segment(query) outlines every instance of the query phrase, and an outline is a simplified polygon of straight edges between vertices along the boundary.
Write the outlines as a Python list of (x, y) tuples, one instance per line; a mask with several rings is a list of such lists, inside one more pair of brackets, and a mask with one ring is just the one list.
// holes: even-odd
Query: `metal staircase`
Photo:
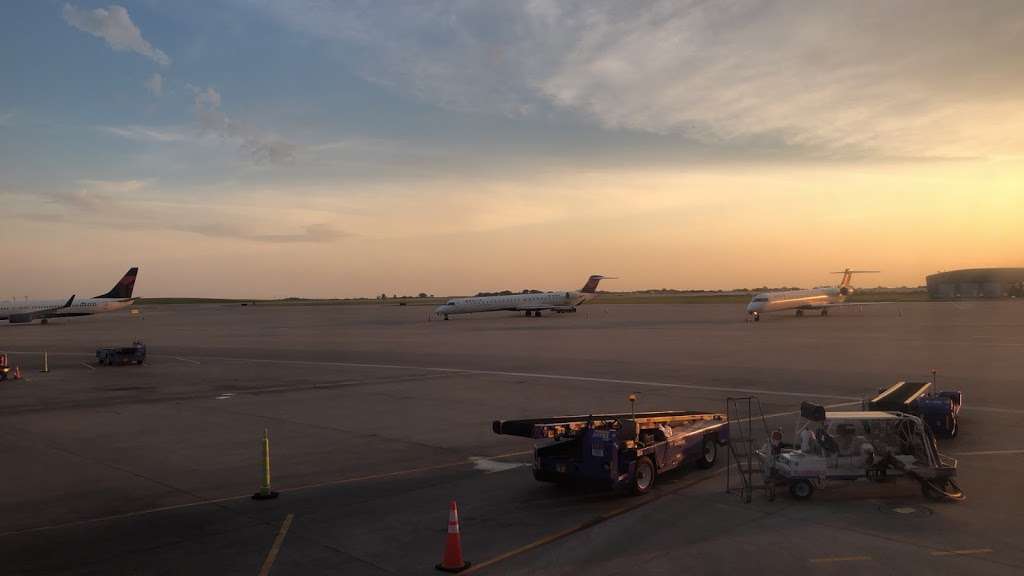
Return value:
[(764, 476), (761, 462), (754, 451), (769, 442), (769, 432), (760, 400), (754, 396), (730, 397), (726, 399), (726, 411), (729, 424), (729, 434), (726, 475), (726, 493), (738, 493), (745, 503), (750, 503), (754, 490), (764, 490), (770, 500), (774, 500), (774, 485)]

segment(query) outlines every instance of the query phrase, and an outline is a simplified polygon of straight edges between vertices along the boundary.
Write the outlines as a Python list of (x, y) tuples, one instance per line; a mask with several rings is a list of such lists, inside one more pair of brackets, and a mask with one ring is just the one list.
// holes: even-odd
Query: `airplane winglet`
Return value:
[(68, 300), (61, 308), (66, 308), (71, 307), (76, 297), (76, 295), (72, 295)]

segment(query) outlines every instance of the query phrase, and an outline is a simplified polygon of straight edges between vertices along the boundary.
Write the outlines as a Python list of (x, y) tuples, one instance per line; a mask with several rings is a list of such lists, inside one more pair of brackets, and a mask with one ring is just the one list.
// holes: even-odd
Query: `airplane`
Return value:
[(576, 307), (596, 297), (596, 289), (601, 280), (614, 278), (593, 274), (579, 291), (573, 291), (517, 294), (453, 299), (435, 309), (435, 315), (443, 316), (444, 320), (449, 320), (449, 315), (493, 311), (510, 311), (525, 312), (526, 316), (540, 317), (543, 310), (550, 310), (560, 313), (576, 311)]
[(768, 312), (795, 310), (796, 316), (803, 316), (805, 311), (819, 310), (821, 316), (827, 316), (830, 308), (849, 306), (861, 306), (861, 303), (845, 303), (847, 297), (855, 291), (850, 284), (853, 274), (876, 273), (880, 271), (866, 270), (852, 270), (848, 268), (840, 272), (832, 272), (832, 274), (843, 274), (842, 280), (838, 286), (799, 290), (760, 293), (754, 296), (746, 308), (747, 314), (751, 316), (755, 322), (760, 320), (761, 314)]
[(0, 303), (0, 320), (6, 320), (11, 324), (28, 323), (39, 318), (44, 324), (51, 318), (83, 316), (120, 310), (131, 306), (134, 302), (132, 294), (138, 271), (138, 267), (132, 267), (109, 292), (93, 298), (75, 300), (74, 295), (67, 302), (48, 300)]

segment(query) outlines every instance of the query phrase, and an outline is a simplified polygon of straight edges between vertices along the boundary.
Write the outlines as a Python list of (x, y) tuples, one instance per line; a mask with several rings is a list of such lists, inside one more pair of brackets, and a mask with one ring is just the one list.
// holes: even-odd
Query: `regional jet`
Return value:
[(845, 269), (841, 272), (833, 272), (833, 274), (843, 274), (842, 281), (838, 286), (799, 290), (761, 293), (754, 296), (746, 310), (754, 321), (759, 321), (762, 313), (790, 310), (795, 310), (796, 316), (802, 316), (805, 311), (820, 311), (821, 316), (827, 316), (830, 308), (849, 306), (860, 306), (860, 303), (845, 303), (847, 297), (855, 291), (850, 283), (854, 274), (875, 273), (879, 271)]
[(510, 311), (525, 312), (526, 316), (540, 317), (542, 311), (548, 310), (558, 312), (575, 312), (577, 307), (595, 297), (598, 284), (603, 279), (612, 279), (614, 278), (593, 274), (579, 291), (573, 291), (517, 294), (453, 299), (435, 309), (435, 314), (449, 320), (449, 315), (493, 311)]
[(138, 271), (138, 267), (132, 267), (109, 292), (93, 298), (76, 300), (73, 295), (67, 302), (47, 300), (0, 303), (0, 321), (5, 320), (11, 323), (29, 323), (39, 318), (44, 324), (50, 318), (83, 316), (120, 310), (131, 306), (134, 301), (132, 294)]

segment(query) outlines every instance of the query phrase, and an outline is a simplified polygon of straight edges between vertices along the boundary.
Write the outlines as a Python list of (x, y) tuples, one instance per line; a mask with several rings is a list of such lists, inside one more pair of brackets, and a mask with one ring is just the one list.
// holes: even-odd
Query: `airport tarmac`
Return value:
[[(1024, 568), (1024, 547), (1018, 534), (1024, 513), (1018, 494), (1024, 468), (1024, 306), (1015, 301), (906, 304), (843, 309), (827, 317), (766, 316), (760, 323), (745, 322), (742, 304), (670, 305), (602, 305), (599, 299), (576, 313), (530, 318), (503, 312), (428, 322), (426, 307), (366, 305), (303, 306), (165, 305), (144, 307), (140, 315), (114, 314), (28, 325), (0, 325), (0, 351), (9, 351), (27, 379), (0, 383), (0, 447), (4, 489), (0, 494), (0, 555), (4, 574), (431, 574), (442, 557), (450, 499), (459, 501), (464, 552), (478, 574), (656, 574), (745, 572), (1019, 574)], [(774, 424), (791, 433), (800, 401), (849, 406), (895, 380), (927, 377), (938, 369), (938, 388), (965, 391), (959, 438), (940, 441), (940, 450), (960, 459), (960, 483), (969, 498), (959, 505), (930, 502), (911, 484), (835, 485), (803, 503), (782, 494), (774, 503), (757, 494), (749, 505), (724, 492), (723, 462), (711, 470), (687, 470), (660, 478), (651, 494), (636, 498), (562, 489), (534, 481), (529, 470), (531, 441), (492, 434), (491, 420), (628, 410), (627, 394), (638, 393), (637, 410), (723, 410), (726, 396), (757, 394)], [(99, 367), (93, 361), (96, 347), (129, 344), (136, 338), (146, 342), (150, 356), (145, 366)], [(260, 439), (270, 429), (275, 501), (252, 501), (260, 479)], [(48, 352), (50, 372), (40, 373), (43, 350)]]

